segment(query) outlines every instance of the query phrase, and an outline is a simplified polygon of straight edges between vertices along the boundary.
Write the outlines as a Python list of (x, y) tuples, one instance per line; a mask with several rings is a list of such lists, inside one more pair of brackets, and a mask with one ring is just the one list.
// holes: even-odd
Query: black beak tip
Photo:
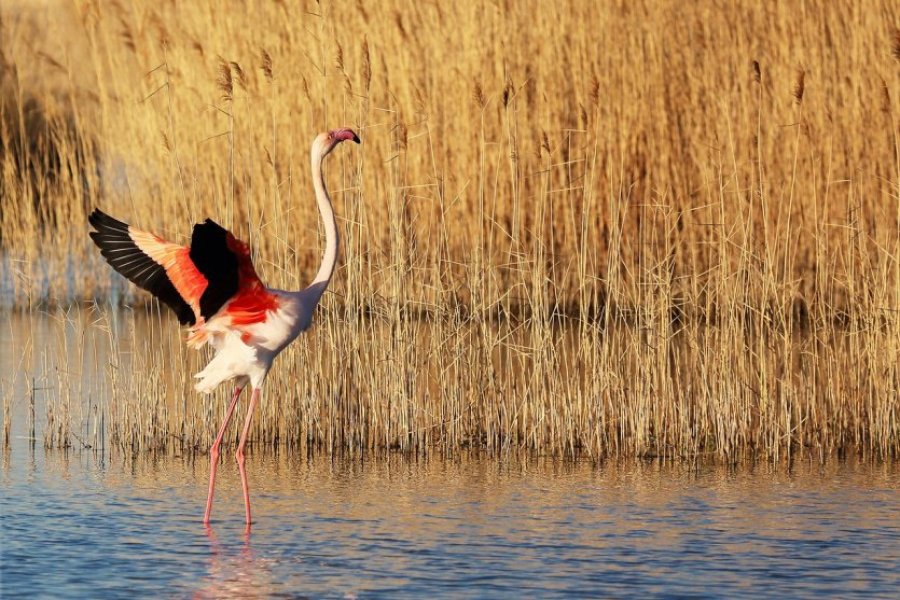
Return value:
[(358, 135), (354, 133), (353, 136), (352, 140), (357, 144), (360, 144), (361, 142), (361, 141)]

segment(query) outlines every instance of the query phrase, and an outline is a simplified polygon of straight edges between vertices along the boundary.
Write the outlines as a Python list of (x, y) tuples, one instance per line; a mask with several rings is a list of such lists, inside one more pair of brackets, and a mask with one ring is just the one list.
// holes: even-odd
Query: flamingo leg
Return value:
[(210, 476), (209, 480), (208, 497), (203, 522), (205, 524), (209, 524), (212, 507), (217, 466), (220, 453), (219, 449), (227, 427), (231, 419), (240, 395), (244, 386), (236, 386), (223, 423), (213, 444), (210, 449)]
[(254, 388), (252, 394), (241, 437), (236, 453), (236, 457), (241, 477), (245, 507), (246, 524), (248, 531), (251, 523), (251, 513), (248, 482), (245, 467), (245, 455), (244, 450), (250, 427), (253, 413), (259, 398), (260, 388)]

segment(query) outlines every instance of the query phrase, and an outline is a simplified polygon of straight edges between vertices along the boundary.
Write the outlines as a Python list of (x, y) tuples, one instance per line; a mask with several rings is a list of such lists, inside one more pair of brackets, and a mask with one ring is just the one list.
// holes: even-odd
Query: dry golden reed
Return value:
[[(333, 157), (326, 174), (342, 222), (343, 262), (317, 315), (318, 326), (275, 364), (253, 441), (339, 450), (522, 447), (550, 453), (603, 456), (782, 456), (801, 448), (892, 456), (900, 449), (900, 205), (898, 10), (881, 0), (768, 5), (726, 3), (466, 2), (100, 2), (77, 0), (40, 13), (15, 0), (0, 6), (0, 186), (0, 284), (6, 306), (36, 309), (96, 298), (142, 304), (147, 298), (123, 285), (89, 244), (86, 215), (94, 207), (183, 243), (192, 223), (210, 216), (252, 243), (259, 272), (274, 287), (299, 288), (314, 272), (321, 250), (306, 154), (314, 133), (340, 124), (358, 129), (363, 145)], [(133, 448), (205, 447), (224, 409), (223, 397), (208, 401), (190, 392), (190, 376), (205, 358), (183, 350), (173, 320), (134, 315), (107, 329), (108, 364), (82, 363), (98, 371), (108, 400), (94, 411), (72, 411), (81, 398), (65, 377), (54, 380), (53, 444), (76, 443), (71, 433), (102, 421), (110, 442)], [(87, 332), (119, 316), (64, 318)], [(50, 354), (78, 353), (69, 335)], [(120, 344), (149, 351), (118, 356)]]

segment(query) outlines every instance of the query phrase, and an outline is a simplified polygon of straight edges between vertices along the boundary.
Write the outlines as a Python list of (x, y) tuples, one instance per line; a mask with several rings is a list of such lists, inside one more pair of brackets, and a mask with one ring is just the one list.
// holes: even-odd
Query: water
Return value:
[[(9, 446), (0, 451), (0, 595), (4, 598), (166, 598), (679, 597), (898, 597), (900, 577), (900, 464), (847, 461), (742, 464), (736, 467), (612, 461), (600, 464), (515, 455), (485, 456), (470, 454), (422, 459), (396, 454), (353, 460), (269, 450), (250, 453), (248, 463), (255, 522), (249, 535), (245, 532), (239, 479), (229, 447), (220, 470), (212, 527), (201, 525), (209, 466), (205, 455), (145, 454), (132, 458), (111, 450), (44, 450), (43, 433), (53, 382), (42, 372), (86, 380), (73, 387), (71, 406), (89, 416), (103, 387), (75, 357), (43, 352), (56, 338), (47, 318), (11, 319), (2, 325), (0, 349), (0, 398), (11, 400), (12, 434)], [(106, 364), (102, 350), (89, 343), (83, 364)], [(35, 399), (35, 445), (29, 440), (31, 398)], [(75, 434), (93, 442), (90, 425)]]
[(2, 460), (2, 597), (346, 598), (405, 597), (709, 597), (895, 597), (900, 586), (900, 472), (895, 466), (842, 463), (727, 468), (637, 463), (596, 465), (531, 458), (469, 456), (422, 461), (396, 455), (368, 460), (308, 459), (286, 453), (251, 456), (248, 460), (255, 522), (249, 535), (245, 532), (239, 480), (232, 460), (223, 463), (211, 529), (200, 524), (208, 470), (205, 457), (126, 458), (85, 452), (44, 451), (18, 436)]

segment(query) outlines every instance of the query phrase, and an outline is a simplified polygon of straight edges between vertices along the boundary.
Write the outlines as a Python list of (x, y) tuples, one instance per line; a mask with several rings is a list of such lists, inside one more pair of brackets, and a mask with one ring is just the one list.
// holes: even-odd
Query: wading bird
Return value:
[(194, 388), (209, 393), (219, 384), (232, 378), (237, 382), (224, 421), (210, 450), (210, 472), (208, 496), (203, 522), (209, 524), (220, 445), (241, 393), (248, 382), (253, 390), (236, 454), (242, 484), (247, 527), (252, 522), (244, 450), (252, 418), (265, 378), (276, 356), (311, 324), (314, 310), (332, 278), (338, 255), (338, 231), (331, 200), (326, 188), (322, 168), (323, 159), (340, 143), (347, 140), (360, 141), (354, 130), (343, 128), (317, 135), (311, 147), (312, 175), (318, 207), (325, 227), (326, 244), (322, 263), (312, 283), (300, 292), (265, 288), (252, 265), (249, 246), (210, 219), (194, 226), (190, 247), (178, 245), (119, 221), (96, 209), (88, 219), (94, 230), (89, 234), (106, 260), (116, 271), (172, 308), (182, 325), (189, 325), (188, 345), (197, 349), (209, 342), (217, 354), (202, 371), (194, 376), (199, 379)]

